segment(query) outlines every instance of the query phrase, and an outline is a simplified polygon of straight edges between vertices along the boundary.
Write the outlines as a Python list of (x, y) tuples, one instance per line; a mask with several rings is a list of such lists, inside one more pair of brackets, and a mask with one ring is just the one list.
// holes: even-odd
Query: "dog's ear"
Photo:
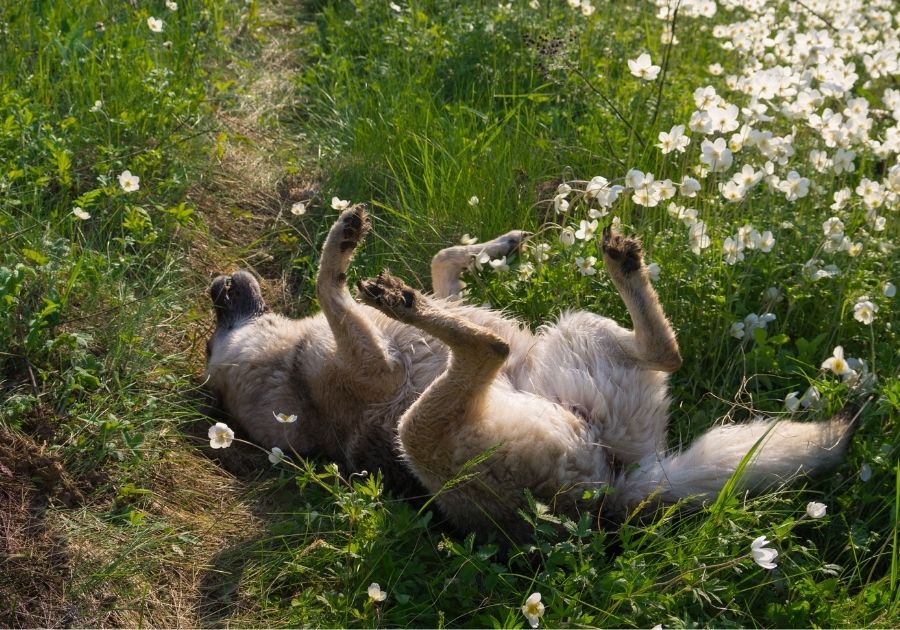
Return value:
[(232, 277), (224, 275), (219, 275), (212, 281), (207, 290), (207, 293), (216, 309), (224, 309), (227, 307), (228, 295)]

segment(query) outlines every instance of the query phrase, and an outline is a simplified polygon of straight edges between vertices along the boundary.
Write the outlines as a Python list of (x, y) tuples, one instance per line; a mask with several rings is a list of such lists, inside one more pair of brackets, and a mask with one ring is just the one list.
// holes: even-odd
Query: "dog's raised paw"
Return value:
[(626, 237), (608, 227), (604, 228), (601, 246), (603, 251), (608, 260), (618, 264), (622, 272), (627, 274), (640, 268), (642, 263), (643, 251), (640, 239), (636, 237)]
[(371, 221), (368, 215), (365, 204), (359, 203), (343, 211), (339, 219), (343, 228), (340, 246), (341, 252), (354, 248), (360, 243), (371, 228)]
[(401, 317), (415, 308), (418, 296), (416, 291), (404, 283), (401, 279), (394, 276), (385, 271), (375, 278), (359, 281), (357, 285), (359, 298), (364, 302), (394, 316)]

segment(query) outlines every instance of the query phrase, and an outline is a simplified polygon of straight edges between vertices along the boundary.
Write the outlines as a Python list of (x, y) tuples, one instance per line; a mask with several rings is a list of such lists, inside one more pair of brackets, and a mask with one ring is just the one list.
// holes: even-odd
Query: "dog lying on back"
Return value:
[[(573, 516), (586, 508), (620, 518), (647, 502), (698, 502), (715, 497), (754, 445), (761, 443), (741, 479), (745, 488), (760, 488), (797, 475), (824, 471), (840, 462), (850, 437), (850, 420), (842, 417), (819, 423), (761, 421), (713, 427), (682, 452), (666, 453), (667, 376), (681, 365), (678, 344), (648, 277), (639, 241), (606, 230), (601, 241), (606, 268), (630, 315), (633, 331), (591, 312), (569, 312), (534, 334), (519, 322), (489, 308), (470, 306), (459, 300), (460, 275), (481, 251), (498, 258), (518, 248), (524, 233), (511, 232), (485, 244), (450, 247), (439, 252), (432, 261), (433, 295), (427, 296), (387, 273), (358, 283), (358, 302), (345, 283), (353, 253), (371, 226), (363, 204), (344, 211), (329, 232), (323, 248), (316, 288), (322, 313), (296, 321), (268, 311), (255, 278), (245, 271), (215, 278), (209, 289), (217, 316), (217, 328), (207, 347), (207, 386), (256, 444), (336, 460), (344, 473), (381, 469), (388, 489), (414, 495), (422, 487), (434, 495), (443, 513), (462, 531), (500, 531), (514, 539), (528, 538), (530, 529), (517, 513), (526, 505), (525, 490), (557, 512)], [(300, 419), (290, 425), (276, 422), (274, 413), (294, 414)], [(584, 496), (600, 496), (599, 505), (585, 504)]]

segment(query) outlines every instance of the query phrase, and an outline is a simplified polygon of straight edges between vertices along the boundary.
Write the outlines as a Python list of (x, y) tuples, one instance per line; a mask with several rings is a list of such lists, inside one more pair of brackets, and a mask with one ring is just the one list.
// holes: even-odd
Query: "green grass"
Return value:
[[(782, 409), (785, 395), (815, 385), (823, 397), (820, 419), (861, 395), (818, 367), (838, 344), (879, 376), (844, 465), (830, 477), (753, 499), (727, 492), (711, 508), (691, 513), (674, 510), (607, 528), (589, 518), (563, 524), (569, 536), (552, 534), (556, 518), (533, 506), (534, 545), (507, 550), (450, 535), (433, 514), (384, 495), (376, 478), (342, 480), (323, 461), (236, 481), (203, 457), (189, 425), (205, 422), (194, 408), (204, 338), (211, 321), (202, 292), (216, 265), (248, 265), (295, 296), (285, 309), (298, 316), (310, 313), (317, 247), (334, 217), (330, 197), (369, 202), (376, 225), (352, 272), (362, 278), (386, 267), (426, 287), (430, 255), (467, 232), (484, 239), (521, 227), (551, 246), (546, 262), (526, 250), (506, 276), (485, 270), (468, 278), (471, 301), (507, 309), (535, 327), (567, 308), (585, 308), (628, 322), (624, 308), (604, 273), (582, 278), (573, 260), (598, 253), (594, 242), (560, 247), (559, 225), (577, 225), (587, 210), (573, 199), (568, 215), (556, 215), (550, 204), (558, 185), (602, 175), (618, 183), (631, 167), (679, 182), (700, 160), (697, 133), (685, 154), (660, 154), (656, 134), (689, 121), (694, 89), (711, 83), (729, 101), (744, 104), (706, 69), (715, 61), (736, 74), (742, 59), (721, 50), (709, 24), (738, 19), (723, 9), (713, 21), (678, 17), (676, 46), (659, 44), (662, 25), (651, 6), (613, 3), (586, 19), (562, 2), (500, 9), (496, 3), (413, 2), (396, 11), (385, 3), (339, 2), (276, 3), (202, 2), (111, 7), (55, 2), (15, 4), (0, 10), (0, 383), (0, 427), (31, 442), (26, 458), (55, 457), (84, 497), (73, 502), (38, 472), (0, 482), (4, 499), (17, 479), (28, 494), (50, 496), (47, 511), (6, 516), (37, 524), (66, 541), (67, 575), (38, 587), (50, 553), (39, 545), (0, 584), (0, 623), (100, 625), (525, 626), (520, 608), (530, 592), (542, 592), (547, 626), (882, 626), (897, 625), (900, 385), (896, 303), (881, 294), (883, 283), (900, 280), (900, 257), (878, 244), (897, 240), (896, 210), (885, 210), (887, 230), (871, 232), (860, 202), (840, 213), (849, 233), (866, 244), (858, 257), (820, 252), (832, 192), (866, 178), (882, 180), (891, 163), (858, 149), (854, 174), (820, 175), (806, 157), (819, 136), (805, 125), (778, 118), (767, 127), (782, 135), (796, 129), (790, 166), (823, 188), (794, 203), (761, 184), (740, 204), (724, 202), (712, 174), (691, 204), (708, 226), (713, 245), (697, 257), (687, 245), (687, 229), (661, 205), (644, 209), (624, 194), (613, 209), (626, 231), (641, 234), (649, 260), (662, 266), (656, 288), (679, 337), (685, 365), (673, 378), (671, 446), (687, 442), (726, 414), (737, 421)], [(722, 263), (722, 241), (746, 224), (775, 233), (776, 247), (733, 266)], [(643, 83), (630, 75), (626, 61), (645, 51), (667, 67), (660, 81)], [(780, 552), (777, 570), (765, 571), (750, 559), (750, 541), (765, 533)], [(741, 342), (728, 334), (731, 323), (770, 310), (778, 319)], [(802, 267), (813, 256), (842, 267), (837, 278), (812, 281)], [(865, 294), (880, 307), (870, 327), (853, 319), (853, 304)], [(116, 177), (126, 169), (141, 177), (139, 191), (123, 192)], [(885, 77), (860, 90), (872, 103), (896, 77)], [(274, 147), (264, 174), (240, 164)], [(828, 517), (815, 521), (804, 514), (811, 499), (828, 504)], [(377, 605), (365, 593), (378, 581), (389, 597)], [(245, 467), (268, 467), (265, 456), (248, 450)], [(310, 210), (296, 218), (286, 208), (302, 198)], [(150, 32), (150, 15), (165, 19), (163, 33)], [(536, 266), (530, 279), (518, 277), (524, 261)], [(866, 483), (857, 474), (864, 463), (874, 471)], [(83, 222), (71, 213), (76, 205), (92, 215)]]

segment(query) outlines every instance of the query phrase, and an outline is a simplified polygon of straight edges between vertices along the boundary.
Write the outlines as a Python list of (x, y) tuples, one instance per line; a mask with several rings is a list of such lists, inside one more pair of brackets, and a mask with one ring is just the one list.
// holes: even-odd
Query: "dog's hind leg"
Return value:
[(403, 364), (388, 352), (386, 341), (350, 294), (346, 286), (347, 272), (355, 250), (370, 228), (370, 223), (364, 204), (357, 204), (343, 212), (330, 230), (323, 247), (316, 284), (317, 297), (335, 340), (338, 359), (357, 384), (367, 388), (374, 394), (388, 394), (394, 391), (403, 378)]
[[(433, 300), (408, 287), (400, 280), (386, 274), (359, 283), (360, 299), (396, 319), (416, 327), (450, 347), (449, 364), (399, 420), (398, 432), (403, 450), (413, 470), (431, 492), (438, 494), (438, 504), (458, 525), (475, 530), (499, 527), (515, 538), (524, 534), (517, 512), (523, 505), (523, 488), (529, 488), (536, 498), (564, 511), (571, 511), (586, 489), (608, 479), (609, 466), (603, 449), (596, 447), (596, 433), (590, 425), (561, 406), (541, 396), (518, 390), (499, 374), (511, 349), (508, 340), (460, 315), (458, 310), (441, 300)], [(486, 459), (473, 465), (481, 455)]]
[(633, 334), (626, 337), (624, 351), (641, 367), (666, 372), (675, 372), (681, 365), (681, 358), (674, 331), (665, 316), (655, 291), (650, 283), (648, 271), (643, 262), (642, 246), (639, 240), (633, 237), (625, 237), (607, 228), (603, 234), (602, 247), (607, 270), (625, 305), (632, 320)]
[(463, 286), (460, 275), (473, 261), (477, 256), (484, 252), (493, 258), (507, 255), (517, 249), (527, 233), (516, 229), (483, 244), (453, 246), (440, 250), (433, 258), (431, 263), (433, 296), (440, 298), (458, 298)]
[[(383, 272), (377, 278), (359, 282), (359, 299), (391, 317), (414, 326), (431, 335), (449, 346), (451, 351), (448, 367), (428, 388), (401, 420), (400, 433), (404, 445), (409, 444), (413, 451), (408, 454), (422, 463), (435, 457), (440, 460), (442, 456), (435, 447), (447, 432), (447, 418), (459, 420), (471, 416), (477, 416), (480, 400), (509, 354), (509, 345), (493, 332), (457, 316), (404, 284), (402, 280)], [(420, 444), (423, 448), (422, 452), (415, 452)], [(433, 465), (440, 466), (440, 461), (435, 461)]]

